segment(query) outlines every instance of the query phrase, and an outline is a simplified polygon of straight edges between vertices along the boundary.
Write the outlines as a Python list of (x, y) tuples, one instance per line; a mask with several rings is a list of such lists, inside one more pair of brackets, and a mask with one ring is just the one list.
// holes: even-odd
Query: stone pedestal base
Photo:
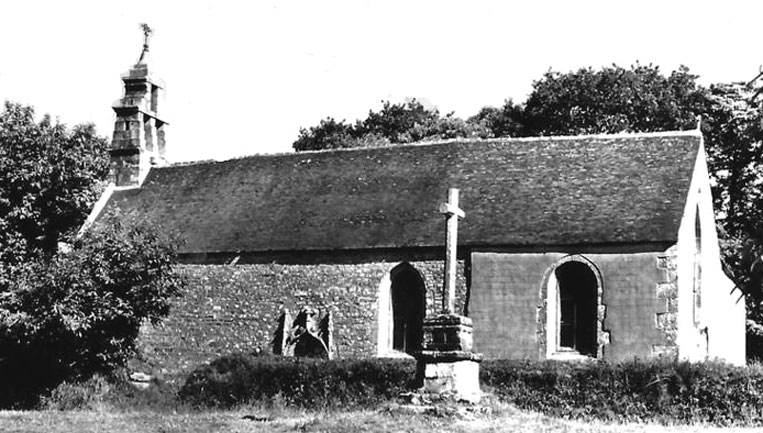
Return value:
[(480, 400), (479, 377), (479, 363), (482, 359), (481, 354), (472, 353), (472, 320), (463, 316), (445, 314), (424, 319), (423, 329), (424, 335), (423, 350), (416, 355), (418, 375), (423, 379), (423, 385), (422, 392), (433, 395), (446, 396), (452, 396), (459, 400), (464, 400), (475, 403)]
[(419, 376), (423, 378), (422, 392), (427, 394), (443, 396), (452, 396), (459, 400), (463, 400), (474, 403), (479, 401), (481, 394), (479, 386), (479, 363), (482, 359), (480, 355), (469, 352), (457, 351), (448, 352), (422, 351), (417, 358), (417, 368)]

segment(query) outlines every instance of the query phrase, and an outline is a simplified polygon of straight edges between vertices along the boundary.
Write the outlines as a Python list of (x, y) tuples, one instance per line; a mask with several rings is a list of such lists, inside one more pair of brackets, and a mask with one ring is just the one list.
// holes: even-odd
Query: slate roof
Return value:
[(437, 207), (446, 199), (449, 186), (461, 189), (460, 205), (467, 217), (459, 223), (459, 244), (475, 246), (533, 246), (675, 242), (701, 138), (698, 132), (693, 132), (444, 142), (376, 148), (254, 156), (220, 162), (206, 162), (152, 169), (140, 189), (115, 191), (108, 205), (150, 215), (167, 229), (179, 232), (186, 240), (181, 253), (215, 253), (353, 249), (442, 246), (444, 242), (444, 220)]

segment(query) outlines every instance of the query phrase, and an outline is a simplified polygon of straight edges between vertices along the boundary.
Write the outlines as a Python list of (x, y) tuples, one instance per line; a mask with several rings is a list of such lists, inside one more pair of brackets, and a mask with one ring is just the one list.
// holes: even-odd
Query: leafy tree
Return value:
[[(171, 266), (176, 246), (149, 222), (115, 217), (103, 218), (80, 239), (74, 240), (74, 234), (84, 221), (108, 172), (107, 141), (96, 135), (92, 125), (82, 125), (69, 129), (45, 115), (40, 122), (35, 121), (33, 108), (7, 102), (0, 118), (0, 406), (29, 403), (42, 391), (65, 379), (83, 377), (122, 365), (132, 353), (140, 324), (146, 320), (154, 322), (168, 313), (170, 297), (178, 293), (182, 283)], [(58, 253), (57, 243), (63, 240), (74, 244), (70, 253)]]
[(108, 372), (126, 362), (133, 353), (141, 324), (145, 321), (155, 323), (168, 314), (170, 298), (179, 293), (183, 281), (173, 269), (176, 243), (149, 221), (142, 221), (111, 214), (98, 223), (76, 241), (71, 251), (48, 260), (39, 260), (20, 267), (15, 273), (13, 282), (2, 288), (0, 301), (0, 381), (13, 391), (26, 392), (33, 396), (39, 391), (64, 379), (83, 378), (97, 372)]
[(409, 143), (421, 138), (422, 134), (439, 120), (439, 113), (435, 110), (429, 110), (417, 100), (413, 99), (401, 104), (395, 104), (385, 101), (382, 108), (379, 112), (370, 111), (368, 117), (356, 127), (362, 135), (368, 133), (374, 133), (387, 138), (394, 143)]
[(488, 138), (492, 135), (489, 129), (484, 125), (467, 121), (455, 116), (452, 111), (443, 117), (437, 117), (434, 121), (427, 124), (420, 125), (416, 125), (408, 132), (409, 142), (443, 140), (461, 138)]
[(420, 102), (415, 99), (411, 99), (403, 103), (393, 104), (388, 101), (383, 102), (383, 108), (378, 112), (370, 111), (368, 117), (356, 125), (357, 134), (361, 136), (371, 134), (387, 138), (391, 143), (409, 143), (427, 140), (450, 139), (454, 138), (475, 136), (482, 137), (488, 136), (490, 131), (478, 124), (473, 124), (456, 117), (451, 112), (442, 117), (437, 109), (428, 109)]
[(533, 89), (525, 105), (524, 111), (525, 135), (574, 135), (579, 134), (654, 131), (692, 129), (696, 123), (696, 115), (700, 113), (704, 102), (703, 89), (696, 85), (696, 76), (690, 74), (688, 68), (683, 66), (666, 78), (657, 67), (637, 64), (628, 69), (615, 65), (598, 70), (586, 67), (575, 72), (563, 73), (549, 71), (539, 80), (534, 82)]
[(35, 121), (33, 108), (6, 102), (4, 110), (0, 115), (0, 263), (16, 263), (41, 254), (52, 255), (60, 239), (81, 225), (100, 191), (100, 182), (107, 175), (109, 163), (106, 140), (96, 135), (94, 125), (79, 125), (70, 130), (61, 124), (52, 122), (48, 115), (39, 122)]
[(746, 296), (747, 310), (747, 343), (748, 357), (763, 359), (763, 250), (763, 156), (763, 114), (758, 100), (759, 90), (751, 83), (713, 84), (709, 89), (703, 117), (703, 131), (706, 142), (709, 168), (714, 181), (713, 194), (720, 227), (722, 253), (726, 271)]
[(708, 90), (703, 113), (703, 131), (707, 147), (709, 169), (716, 183), (714, 190), (715, 207), (724, 223), (724, 228), (733, 234), (746, 231), (751, 234), (762, 229), (759, 222), (763, 220), (763, 191), (760, 187), (763, 180), (763, 136), (761, 108), (759, 103), (753, 99), (754, 91), (751, 85), (743, 83), (714, 84)]
[(485, 137), (491, 135), (489, 130), (485, 125), (464, 121), (450, 113), (442, 117), (437, 109), (428, 109), (417, 100), (413, 99), (396, 105), (384, 100), (382, 109), (378, 112), (370, 111), (367, 118), (352, 125), (329, 118), (322, 120), (318, 126), (300, 129), (299, 136), (292, 146), (297, 151), (377, 146), (431, 140), (478, 136)]
[(514, 137), (524, 135), (524, 115), (523, 106), (515, 104), (512, 99), (507, 99), (502, 108), (490, 107), (484, 107), (479, 111), (477, 115), (471, 117), (466, 121), (475, 125), (480, 125), (490, 131), (490, 135), (494, 137)]
[(336, 149), (349, 147), (349, 144), (355, 134), (352, 126), (345, 123), (344, 120), (338, 122), (334, 119), (329, 117), (324, 120), (321, 120), (318, 126), (310, 127), (309, 129), (301, 128), (297, 139), (292, 145), (296, 151), (304, 151), (330, 149)]

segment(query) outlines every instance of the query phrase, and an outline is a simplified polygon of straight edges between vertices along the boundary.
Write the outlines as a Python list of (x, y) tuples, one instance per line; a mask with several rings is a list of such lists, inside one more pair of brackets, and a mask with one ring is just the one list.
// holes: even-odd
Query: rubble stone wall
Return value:
[[(225, 354), (238, 351), (271, 351), (280, 314), (287, 308), (294, 316), (304, 305), (319, 309), (321, 315), (331, 312), (333, 321), (333, 335), (337, 357), (358, 357), (375, 356), (377, 348), (378, 294), (381, 280), (401, 261), (388, 261), (383, 257), (368, 257), (365, 263), (339, 264), (295, 264), (179, 265), (181, 273), (187, 278), (188, 284), (182, 296), (174, 300), (170, 316), (157, 326), (144, 325), (139, 340), (140, 357), (166, 374), (176, 375), (190, 372), (197, 366)], [(420, 272), (425, 282), (428, 314), (440, 312), (443, 262), (439, 260), (419, 260), (407, 262)], [(458, 312), (464, 312), (466, 293), (466, 262), (460, 259), (456, 303)]]

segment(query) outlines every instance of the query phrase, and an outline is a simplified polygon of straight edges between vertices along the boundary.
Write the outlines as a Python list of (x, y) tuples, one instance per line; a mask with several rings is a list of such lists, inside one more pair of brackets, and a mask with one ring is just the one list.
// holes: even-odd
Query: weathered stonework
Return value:
[(481, 396), (479, 385), (479, 365), (483, 356), (472, 352), (473, 342), (473, 328), (471, 319), (459, 315), (447, 314), (442, 314), (424, 319), (424, 339), (423, 350), (416, 354), (418, 375), (423, 377), (422, 392), (440, 397), (451, 395), (458, 399), (477, 403)]
[(424, 364), (424, 385), (422, 390), (426, 393), (439, 396), (451, 394), (457, 398), (472, 402), (478, 401), (481, 392), (479, 388), (479, 362), (471, 359), (463, 359), (451, 362), (431, 362)]
[(111, 157), (110, 180), (118, 186), (139, 186), (147, 174), (151, 166), (163, 165), (166, 152), (166, 121), (160, 115), (160, 106), (163, 99), (164, 85), (162, 81), (152, 75), (142, 56), (140, 61), (121, 77), (124, 85), (124, 95), (112, 105), (116, 117), (110, 151)]
[(424, 322), (424, 339), (423, 344), (428, 350), (439, 351), (471, 351), (473, 344), (473, 326), (470, 318), (458, 315), (437, 315), (439, 316), (428, 317)]
[[(186, 374), (197, 366), (222, 355), (237, 351), (270, 351), (283, 310), (298, 311), (307, 305), (317, 309), (321, 315), (331, 314), (333, 325), (333, 343), (337, 358), (376, 356), (379, 281), (400, 262), (389, 262), (370, 255), (366, 263), (332, 264), (254, 264), (220, 265), (179, 265), (180, 272), (187, 278), (188, 285), (182, 296), (174, 301), (169, 317), (157, 326), (147, 325), (143, 327), (138, 343), (141, 357), (167, 374)], [(440, 289), (443, 269), (442, 260), (420, 260), (408, 262), (421, 274), (426, 286), (427, 315), (436, 314), (441, 306)], [(457, 308), (462, 312), (466, 290), (464, 274), (465, 264), (462, 259), (458, 265)]]
[(678, 357), (678, 348), (676, 340), (678, 327), (678, 297), (676, 248), (672, 247), (663, 254), (657, 257), (656, 262), (659, 278), (656, 288), (655, 297), (662, 302), (661, 307), (655, 314), (655, 326), (663, 342), (652, 345), (652, 355), (673, 358)]

